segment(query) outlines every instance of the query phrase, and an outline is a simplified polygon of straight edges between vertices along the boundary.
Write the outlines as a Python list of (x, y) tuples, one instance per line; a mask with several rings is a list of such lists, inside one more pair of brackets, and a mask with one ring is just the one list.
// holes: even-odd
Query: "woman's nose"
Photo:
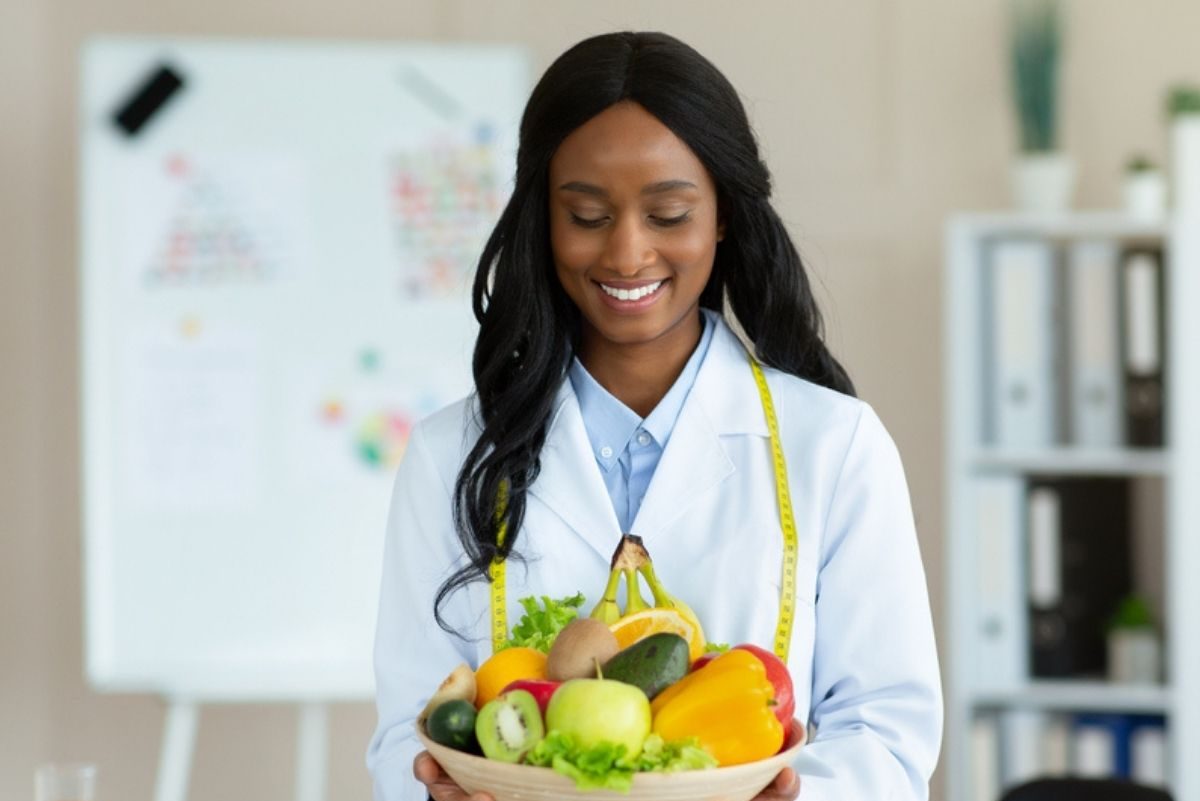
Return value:
[(635, 215), (623, 215), (617, 217), (609, 231), (609, 235), (605, 247), (603, 267), (608, 270), (621, 275), (633, 276), (653, 263), (655, 256), (640, 220)]

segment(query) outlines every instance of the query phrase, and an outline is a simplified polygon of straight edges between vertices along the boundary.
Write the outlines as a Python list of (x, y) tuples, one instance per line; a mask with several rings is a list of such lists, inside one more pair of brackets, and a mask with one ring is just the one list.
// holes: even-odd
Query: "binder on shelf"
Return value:
[(1058, 440), (1058, 395), (1055, 378), (1058, 347), (1056, 268), (1053, 246), (1040, 240), (1002, 239), (992, 243), (990, 254), (991, 288), (990, 328), (991, 342), (989, 387), (987, 397), (991, 437), (995, 445), (1007, 448), (1033, 448), (1050, 446)]
[(971, 801), (994, 801), (999, 797), (1001, 788), (999, 759), (1000, 749), (998, 722), (994, 716), (980, 716), (972, 719), (969, 734), (969, 756), (971, 767), (971, 782), (970, 795)]
[(1067, 326), (1068, 396), (1067, 413), (1070, 443), (1083, 447), (1104, 448), (1121, 447), (1124, 443), (1124, 383), (1121, 369), (1119, 272), (1120, 254), (1116, 242), (1103, 240), (1081, 240), (1069, 247), (1065, 284)]
[(1140, 447), (1158, 447), (1164, 443), (1163, 376), (1163, 283), (1161, 251), (1140, 249), (1127, 251), (1122, 258), (1122, 351), (1125, 379), (1126, 421), (1128, 445)]
[(1021, 685), (1027, 676), (1025, 653), (1027, 627), (1022, 574), (1023, 558), (1025, 488), (1023, 480), (1015, 475), (980, 477), (974, 484), (976, 536), (972, 537), (976, 586), (978, 590), (975, 622), (971, 651), (975, 659), (974, 675), (980, 689), (1010, 690)]
[(1139, 716), (1134, 721), (1129, 737), (1129, 747), (1130, 777), (1134, 782), (1150, 786), (1166, 786), (1168, 773), (1167, 758), (1167, 733), (1165, 716)]
[(1130, 482), (1123, 478), (1040, 478), (1031, 479), (1028, 496), (1029, 674), (1038, 678), (1104, 677), (1107, 669), (1106, 625), (1121, 599), (1130, 592), (1132, 581), (1130, 565)]
[(1129, 778), (1129, 735), (1132, 725), (1131, 716), (1118, 714), (1086, 714), (1076, 716), (1072, 729), (1072, 772), (1079, 776), (1093, 778)]
[(1013, 708), (1001, 712), (1001, 749), (1002, 786), (1009, 787), (1029, 781), (1046, 773), (1042, 758), (1041, 741), (1047, 715), (1036, 710)]
[(1071, 767), (1071, 725), (1067, 715), (1049, 715), (1042, 730), (1040, 741), (1042, 753), (1042, 762), (1043, 774), (1049, 776), (1063, 776), (1069, 774)]

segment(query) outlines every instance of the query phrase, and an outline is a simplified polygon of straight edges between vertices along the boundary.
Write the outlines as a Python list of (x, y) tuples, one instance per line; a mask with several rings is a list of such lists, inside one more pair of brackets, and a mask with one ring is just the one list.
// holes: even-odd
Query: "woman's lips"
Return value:
[(669, 279), (661, 279), (654, 281), (628, 282), (596, 282), (597, 291), (605, 305), (618, 312), (634, 313), (642, 311), (655, 303), (662, 294)]

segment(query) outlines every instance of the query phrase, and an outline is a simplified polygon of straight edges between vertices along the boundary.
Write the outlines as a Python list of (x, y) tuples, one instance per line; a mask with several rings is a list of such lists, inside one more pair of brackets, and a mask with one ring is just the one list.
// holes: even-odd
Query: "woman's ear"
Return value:
[(721, 242), (725, 237), (726, 226), (724, 220), (722, 219), (718, 221), (716, 241)]

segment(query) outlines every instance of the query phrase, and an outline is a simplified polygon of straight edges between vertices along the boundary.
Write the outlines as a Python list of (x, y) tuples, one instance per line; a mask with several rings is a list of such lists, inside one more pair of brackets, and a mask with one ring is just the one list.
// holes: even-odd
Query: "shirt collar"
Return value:
[(580, 410), (594, 455), (605, 471), (611, 470), (639, 428), (643, 428), (652, 436), (659, 447), (664, 449), (685, 401), (699, 373), (718, 325), (717, 313), (702, 308), (703, 329), (699, 343), (689, 358), (679, 376), (659, 403), (644, 420), (610, 393), (593, 378), (576, 356), (567, 372), (578, 401)]

